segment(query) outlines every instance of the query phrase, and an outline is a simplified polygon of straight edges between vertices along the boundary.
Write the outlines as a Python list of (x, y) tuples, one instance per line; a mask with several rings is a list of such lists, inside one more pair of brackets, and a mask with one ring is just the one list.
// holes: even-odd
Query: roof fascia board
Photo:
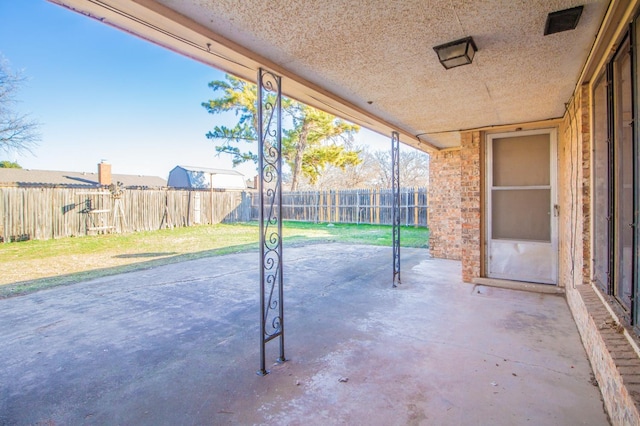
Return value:
[(283, 77), (283, 93), (288, 96), (384, 135), (390, 137), (393, 130), (401, 135), (401, 142), (423, 151), (440, 150), (436, 145), (418, 138), (406, 129), (390, 123), (383, 118), (371, 113), (274, 63), (266, 58), (218, 34), (171, 9), (152, 0), (47, 0), (53, 3), (92, 18), (175, 52), (249, 81), (256, 82), (258, 68), (267, 69)]
[(640, 5), (640, 0), (612, 0), (606, 13), (584, 67), (577, 81), (575, 88), (576, 93), (582, 85), (591, 81), (600, 71), (609, 60), (621, 38), (626, 32), (630, 24), (638, 12)]
[[(478, 127), (478, 128), (462, 129), (455, 132), (461, 133), (477, 132), (502, 132), (526, 130), (532, 130), (553, 127), (560, 125), (564, 121), (562, 117), (529, 122), (506, 124), (488, 126)], [(447, 151), (458, 147), (451, 147), (449, 148), (443, 148), (439, 151)]]

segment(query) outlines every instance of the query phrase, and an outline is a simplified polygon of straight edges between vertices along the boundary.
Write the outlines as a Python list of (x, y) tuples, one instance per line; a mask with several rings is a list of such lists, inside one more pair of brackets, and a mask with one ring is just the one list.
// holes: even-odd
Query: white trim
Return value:
[(552, 185), (533, 185), (529, 186), (503, 186), (491, 188), (494, 190), (533, 190), (548, 189), (552, 189)]
[[(527, 240), (527, 243), (533, 245), (539, 244), (542, 245), (547, 245), (551, 242), (550, 241), (538, 240)], [(510, 239), (508, 238), (496, 238), (495, 241), (510, 242), (517, 242), (521, 240)]]

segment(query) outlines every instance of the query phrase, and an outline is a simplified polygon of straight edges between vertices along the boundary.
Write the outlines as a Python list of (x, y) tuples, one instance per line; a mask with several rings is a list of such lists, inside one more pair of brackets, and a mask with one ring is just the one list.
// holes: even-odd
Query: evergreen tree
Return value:
[[(315, 182), (325, 168), (330, 165), (342, 168), (360, 164), (359, 151), (351, 149), (352, 136), (359, 131), (359, 126), (348, 123), (332, 115), (296, 101), (284, 98), (282, 102), (283, 110), (293, 127), (284, 130), (281, 149), (282, 157), (291, 170), (291, 190), (296, 190), (303, 176), (307, 177), (311, 182)], [(258, 158), (256, 147), (258, 138), (257, 129), (257, 89), (255, 85), (227, 74), (224, 81), (212, 81), (208, 86), (220, 95), (216, 98), (201, 104), (210, 114), (218, 114), (229, 111), (234, 111), (238, 119), (234, 127), (215, 126), (213, 130), (207, 133), (205, 137), (220, 142), (215, 148), (219, 155), (223, 153), (232, 155), (234, 165), (249, 161), (257, 162)]]

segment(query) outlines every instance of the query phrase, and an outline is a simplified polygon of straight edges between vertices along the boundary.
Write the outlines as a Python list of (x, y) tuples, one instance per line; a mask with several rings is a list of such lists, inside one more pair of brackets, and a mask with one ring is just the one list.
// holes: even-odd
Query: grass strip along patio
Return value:
[[(206, 257), (258, 249), (259, 222), (240, 224), (223, 224), (178, 228), (119, 235), (112, 234), (50, 240), (0, 244), (0, 299), (28, 293), (55, 286), (69, 284), (110, 275)], [(287, 246), (336, 242), (388, 246), (392, 244), (391, 227), (376, 225), (336, 224), (296, 222), (283, 222), (285, 251)], [(429, 229), (412, 227), (401, 227), (401, 247), (428, 248)]]

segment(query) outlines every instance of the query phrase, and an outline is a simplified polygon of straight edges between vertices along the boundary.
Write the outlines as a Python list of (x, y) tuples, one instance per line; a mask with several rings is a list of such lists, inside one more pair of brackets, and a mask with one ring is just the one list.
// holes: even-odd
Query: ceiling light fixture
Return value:
[(463, 65), (471, 64), (477, 48), (471, 36), (462, 39), (436, 46), (433, 48), (437, 54), (440, 62), (446, 70)]

